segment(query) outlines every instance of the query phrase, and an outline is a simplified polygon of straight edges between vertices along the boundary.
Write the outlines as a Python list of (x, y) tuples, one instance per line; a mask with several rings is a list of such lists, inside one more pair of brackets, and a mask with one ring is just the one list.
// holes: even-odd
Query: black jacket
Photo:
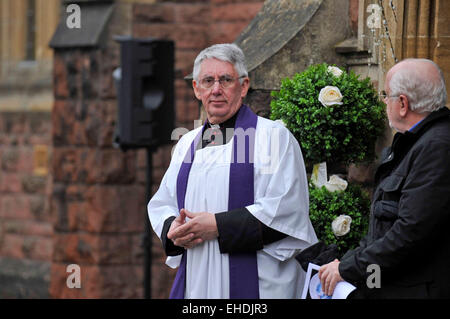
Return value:
[[(446, 107), (429, 115), (411, 131), (396, 134), (390, 147), (383, 152), (381, 163), (375, 174), (375, 187), (373, 196), (368, 234), (361, 242), (359, 247), (344, 255), (339, 266), (341, 276), (358, 287), (354, 296), (368, 298), (450, 298), (450, 112)], [(381, 287), (369, 289), (367, 285), (367, 278), (372, 274), (366, 270), (371, 263), (379, 265), (381, 272)]]

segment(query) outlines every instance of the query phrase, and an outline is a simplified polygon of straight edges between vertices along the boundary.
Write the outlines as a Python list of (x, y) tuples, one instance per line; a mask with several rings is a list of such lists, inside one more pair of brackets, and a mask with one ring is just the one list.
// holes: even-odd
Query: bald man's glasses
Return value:
[(383, 100), (389, 99), (390, 98), (399, 97), (399, 95), (393, 95), (389, 96), (384, 90), (380, 92), (380, 98)]

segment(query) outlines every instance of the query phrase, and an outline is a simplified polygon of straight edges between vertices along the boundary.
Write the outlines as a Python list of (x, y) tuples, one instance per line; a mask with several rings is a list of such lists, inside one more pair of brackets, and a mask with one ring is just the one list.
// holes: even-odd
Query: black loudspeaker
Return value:
[(118, 110), (115, 137), (115, 144), (124, 150), (132, 148), (155, 148), (160, 145), (171, 143), (171, 134), (174, 128), (174, 41), (155, 39), (139, 39), (128, 37), (115, 37), (121, 47), (121, 68), (115, 72), (114, 77), (116, 81), (118, 100)]

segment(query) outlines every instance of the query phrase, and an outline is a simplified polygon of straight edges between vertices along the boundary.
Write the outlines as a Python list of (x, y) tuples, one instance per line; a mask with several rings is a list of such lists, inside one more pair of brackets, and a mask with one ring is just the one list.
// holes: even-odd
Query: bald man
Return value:
[(319, 276), (324, 292), (331, 296), (338, 281), (345, 280), (353, 284), (358, 288), (349, 296), (355, 298), (450, 298), (450, 111), (445, 106), (447, 98), (445, 83), (442, 73), (438, 66), (430, 60), (420, 59), (407, 59), (393, 66), (387, 73), (383, 95), (390, 126), (397, 131), (393, 139), (392, 145), (383, 151), (380, 164), (375, 173), (375, 186), (372, 201), (369, 230), (359, 247), (346, 253), (342, 258), (320, 267)]

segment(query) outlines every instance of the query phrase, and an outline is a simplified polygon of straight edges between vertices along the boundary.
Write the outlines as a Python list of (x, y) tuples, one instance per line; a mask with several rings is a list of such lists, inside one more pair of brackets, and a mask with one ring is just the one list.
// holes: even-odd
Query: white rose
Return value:
[(327, 86), (323, 88), (322, 88), (319, 94), (319, 100), (324, 106), (337, 105), (342, 105), (343, 103), (341, 102), (343, 98), (343, 97), (340, 91), (337, 87), (331, 86)]
[(345, 191), (348, 185), (348, 182), (345, 180), (336, 175), (332, 175), (329, 180), (329, 181), (325, 183), (325, 185), (326, 189), (330, 192), (341, 191)]
[(341, 215), (339, 216), (333, 220), (332, 225), (332, 230), (334, 234), (338, 237), (346, 235), (350, 230), (350, 226), (352, 221), (351, 217), (347, 215)]
[(339, 77), (341, 74), (342, 76), (343, 71), (339, 68), (334, 66), (328, 66), (328, 72), (332, 73), (334, 76)]

